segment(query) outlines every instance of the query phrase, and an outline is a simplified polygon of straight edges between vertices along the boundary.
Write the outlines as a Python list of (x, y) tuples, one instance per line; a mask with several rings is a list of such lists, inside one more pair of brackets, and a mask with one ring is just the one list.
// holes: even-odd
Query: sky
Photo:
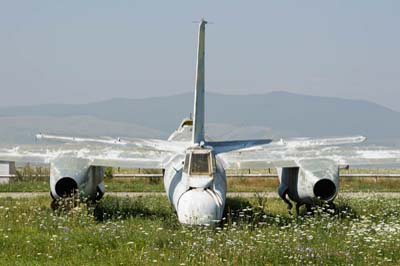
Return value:
[(279, 0), (275, 1), (150, 1), (103, 1), (5, 0), (0, 0), (0, 106), (27, 105), (49, 103), (84, 103), (114, 98), (140, 98), (167, 95), (193, 91), (196, 55), (197, 25), (192, 23), (203, 17), (212, 22), (206, 28), (206, 90), (226, 94), (257, 94), (280, 90), (303, 94), (369, 100), (400, 112), (400, 1), (345, 0), (331, 1), (308, 0), (300, 1)]

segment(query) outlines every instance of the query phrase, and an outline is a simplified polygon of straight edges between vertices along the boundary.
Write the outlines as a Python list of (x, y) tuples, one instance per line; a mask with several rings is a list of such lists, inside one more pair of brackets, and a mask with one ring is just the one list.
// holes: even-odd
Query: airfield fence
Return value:
[[(359, 174), (347, 173), (341, 173), (340, 176), (342, 178), (375, 178), (376, 180), (379, 178), (400, 178), (400, 174), (395, 174), (373, 173), (363, 173)], [(128, 178), (126, 179), (133, 178), (161, 178), (165, 175), (161, 173), (116, 173), (112, 174), (112, 178)], [(274, 178), (278, 178), (277, 174), (271, 173), (250, 173), (250, 170), (249, 173), (229, 173), (225, 175), (229, 178), (269, 178), (273, 179)], [(0, 175), (0, 178), (14, 178), (18, 175), (11, 174), (9, 175)], [(49, 175), (43, 174), (38, 174), (34, 177), (40, 177), (44, 178), (49, 177)]]
[[(340, 177), (345, 178), (376, 178), (374, 179), (383, 178), (400, 178), (400, 174), (349, 174), (343, 173), (345, 174), (340, 174)], [(229, 178), (277, 178), (279, 177), (275, 174), (257, 173), (232, 173), (225, 175)], [(163, 177), (163, 174), (129, 174), (123, 173), (125, 174), (113, 174), (114, 179), (115, 178), (150, 178), (154, 177), (161, 178)]]

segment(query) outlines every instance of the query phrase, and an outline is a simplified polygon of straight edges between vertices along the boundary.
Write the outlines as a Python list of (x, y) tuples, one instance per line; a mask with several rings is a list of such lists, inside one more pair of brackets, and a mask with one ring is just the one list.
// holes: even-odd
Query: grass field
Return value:
[[(106, 172), (107, 178), (105, 180), (106, 191), (117, 192), (160, 192), (164, 191), (163, 183), (161, 178), (110, 178), (113, 173), (140, 173), (159, 174), (163, 172), (159, 169), (113, 169), (109, 168)], [(17, 177), (13, 179), (9, 184), (0, 184), (0, 192), (45, 192), (49, 191), (49, 184), (48, 179), (49, 169), (45, 167), (34, 167), (28, 166), (18, 168)], [(361, 191), (392, 192), (396, 192), (400, 191), (400, 179), (392, 178), (378, 178), (376, 181), (375, 178), (346, 177), (341, 179), (340, 186), (340, 191), (346, 191), (357, 192)], [(278, 178), (249, 178), (243, 177), (241, 178), (228, 178), (228, 191), (233, 192), (252, 192), (277, 191), (278, 183)], [(385, 169), (367, 169), (351, 168), (348, 170), (341, 170), (342, 174), (394, 174), (400, 174), (400, 169), (391, 168)], [(265, 173), (276, 174), (275, 169), (252, 170), (244, 169), (246, 170), (227, 170), (227, 174), (244, 173)]]
[[(318, 208), (313, 215), (303, 214), (297, 217), (289, 214), (284, 203), (278, 199), (266, 199), (259, 196), (251, 199), (228, 198), (223, 222), (216, 227), (193, 227), (180, 225), (173, 210), (165, 197), (116, 198), (106, 196), (95, 208), (82, 204), (70, 210), (54, 212), (50, 209), (50, 197), (23, 199), (0, 198), (0, 265), (271, 265), (400, 265), (400, 199), (381, 199), (377, 198), (361, 199), (336, 199), (337, 211)], [(400, 191), (400, 179), (351, 178), (342, 178), (340, 191)], [(106, 178), (106, 191), (163, 191), (162, 179), (135, 178), (137, 179), (116, 178)], [(228, 191), (277, 191), (278, 179), (264, 178), (228, 178)], [(0, 185), (0, 191), (49, 191), (48, 178), (36, 178), (28, 173), (8, 184)], [(377, 173), (377, 169), (352, 169), (344, 173)], [(398, 170), (387, 170), (378, 173), (398, 173)]]
[(336, 211), (318, 208), (313, 215), (304, 214), (298, 217), (292, 216), (287, 213), (285, 204), (277, 199), (266, 199), (256, 198), (250, 199), (228, 198), (225, 217), (222, 223), (216, 227), (194, 227), (179, 225), (175, 214), (164, 197), (121, 198), (105, 197), (95, 209), (89, 208), (84, 204), (68, 211), (53, 212), (49, 207), (50, 199), (45, 196), (31, 199), (17, 199), (4, 198), (0, 199), (0, 265), (400, 265), (400, 199), (365, 199), (337, 200), (338, 206)]
[[(400, 191), (400, 179), (390, 178), (380, 178), (376, 182), (374, 178), (359, 178), (354, 177), (350, 178), (342, 178), (340, 184), (340, 191), (351, 191), (355, 192), (362, 191), (391, 192), (396, 192)], [(105, 179), (106, 191), (119, 192), (159, 192), (164, 191), (162, 179), (132, 178), (113, 178), (113, 179)], [(252, 192), (277, 191), (278, 185), (278, 180), (275, 178), (228, 178), (228, 191), (233, 192)], [(47, 178), (34, 181), (27, 179), (20, 181), (14, 181), (7, 184), (0, 184), (0, 192), (45, 192), (49, 191), (49, 183)]]

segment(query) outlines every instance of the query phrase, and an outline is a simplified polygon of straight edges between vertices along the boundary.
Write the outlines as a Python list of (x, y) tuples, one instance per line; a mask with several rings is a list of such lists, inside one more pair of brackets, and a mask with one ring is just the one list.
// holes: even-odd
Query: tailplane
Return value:
[(199, 24), (198, 43), (196, 74), (195, 94), (194, 103), (194, 109), (193, 130), (192, 141), (194, 144), (197, 143), (199, 144), (205, 140), (204, 138), (205, 106), (205, 25), (208, 22), (202, 19)]

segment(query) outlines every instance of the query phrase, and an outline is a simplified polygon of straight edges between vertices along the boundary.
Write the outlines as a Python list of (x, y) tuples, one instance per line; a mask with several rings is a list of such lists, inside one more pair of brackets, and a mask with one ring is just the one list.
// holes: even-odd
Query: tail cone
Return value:
[(184, 224), (202, 225), (207, 224), (213, 224), (221, 220), (224, 206), (223, 207), (221, 201), (219, 198), (214, 192), (208, 189), (207, 190), (201, 189), (193, 189), (184, 193), (179, 200), (177, 208), (177, 212), (179, 221)]

